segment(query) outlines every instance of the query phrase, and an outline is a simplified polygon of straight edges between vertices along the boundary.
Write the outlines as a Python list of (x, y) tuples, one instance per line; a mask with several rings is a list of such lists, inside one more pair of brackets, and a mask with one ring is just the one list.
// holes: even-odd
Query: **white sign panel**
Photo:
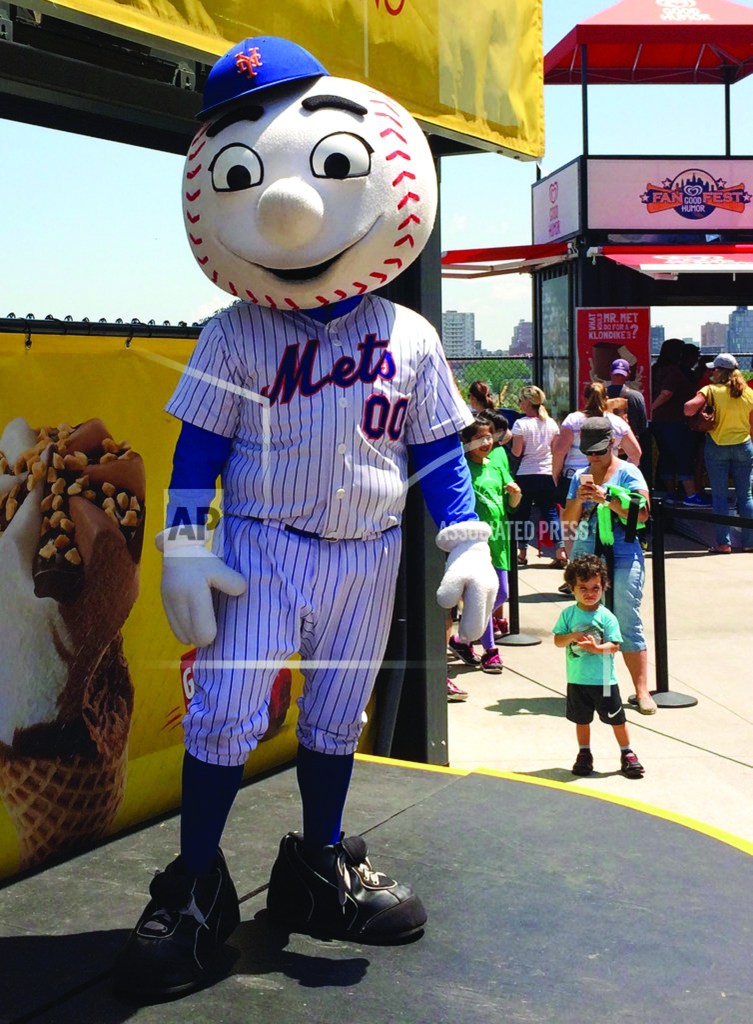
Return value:
[(579, 233), (580, 229), (579, 174), (580, 161), (576, 160), (537, 182), (532, 187), (533, 221), (533, 240), (534, 244), (551, 242), (571, 237)]
[(683, 158), (615, 159), (596, 158), (587, 160), (588, 228), (592, 230), (633, 230), (652, 233), (686, 231), (753, 230), (753, 159)]

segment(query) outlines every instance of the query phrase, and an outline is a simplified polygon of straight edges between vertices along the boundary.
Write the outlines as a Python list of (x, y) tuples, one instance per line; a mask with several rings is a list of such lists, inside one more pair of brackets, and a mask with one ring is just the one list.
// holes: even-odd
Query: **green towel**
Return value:
[[(607, 504), (602, 504), (597, 507), (597, 527), (599, 539), (603, 545), (610, 546), (614, 544), (614, 536), (612, 518), (612, 513)], [(610, 501), (617, 497), (624, 509), (628, 509), (631, 503), (631, 496), (634, 501), (637, 496), (639, 510), (646, 506), (647, 500), (645, 496), (618, 485), (608, 485), (605, 490)], [(642, 522), (638, 522), (635, 528), (640, 529), (646, 525)]]

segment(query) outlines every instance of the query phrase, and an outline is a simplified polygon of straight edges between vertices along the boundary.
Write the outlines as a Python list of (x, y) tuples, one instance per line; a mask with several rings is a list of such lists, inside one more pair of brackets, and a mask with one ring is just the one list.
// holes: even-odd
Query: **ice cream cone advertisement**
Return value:
[[(0, 624), (0, 878), (83, 851), (117, 831), (178, 807), (183, 746), (181, 722), (191, 695), (190, 653), (171, 633), (160, 602), (159, 554), (150, 539), (161, 527), (176, 427), (162, 408), (191, 350), (192, 340), (123, 339), (59, 336), (34, 338), (0, 333)], [(293, 757), (295, 701), (300, 692), (301, 676), (293, 667), (282, 670), (275, 692), (269, 734), (248, 772), (264, 771)]]

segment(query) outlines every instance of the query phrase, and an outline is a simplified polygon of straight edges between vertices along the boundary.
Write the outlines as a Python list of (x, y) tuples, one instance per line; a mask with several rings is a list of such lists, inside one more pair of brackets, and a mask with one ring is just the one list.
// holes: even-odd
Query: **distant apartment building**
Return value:
[(749, 310), (747, 306), (739, 306), (730, 314), (726, 342), (726, 350), (733, 353), (753, 353), (753, 311)]
[(663, 325), (658, 325), (650, 327), (650, 336), (651, 354), (654, 356), (658, 355), (665, 338), (665, 329)]
[(521, 319), (513, 329), (509, 353), (510, 355), (519, 356), (531, 356), (533, 352), (533, 322)]
[(475, 314), (471, 313), (448, 310), (443, 313), (442, 322), (442, 342), (445, 353), (448, 358), (472, 358), (478, 356), (481, 351), (481, 342), (475, 338)]
[(707, 322), (701, 326), (700, 333), (700, 338), (701, 348), (706, 352), (720, 352), (726, 350), (728, 328), (727, 324), (719, 322)]

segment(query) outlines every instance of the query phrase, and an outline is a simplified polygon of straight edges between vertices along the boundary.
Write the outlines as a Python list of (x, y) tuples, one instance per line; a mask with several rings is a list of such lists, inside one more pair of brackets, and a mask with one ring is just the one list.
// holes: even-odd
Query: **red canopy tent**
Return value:
[(588, 155), (587, 106), (587, 84), (693, 84), (716, 83), (725, 85), (726, 153), (730, 154), (729, 86), (753, 72), (753, 10), (730, 0), (685, 0), (684, 4), (659, 0), (621, 0), (616, 5), (576, 25), (544, 58), (544, 84), (580, 84), (583, 91), (583, 114), (584, 156)]

